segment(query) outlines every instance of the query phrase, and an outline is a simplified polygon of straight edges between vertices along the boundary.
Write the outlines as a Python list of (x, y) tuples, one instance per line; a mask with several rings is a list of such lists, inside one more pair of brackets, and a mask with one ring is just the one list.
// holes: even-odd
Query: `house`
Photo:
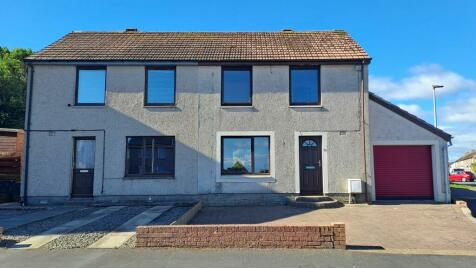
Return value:
[(210, 204), (226, 205), (268, 203), (281, 203), (295, 195), (326, 195), (345, 200), (348, 196), (348, 179), (361, 179), (362, 193), (354, 195), (358, 202), (386, 199), (429, 199), (441, 202), (448, 202), (447, 167), (447, 144), (452, 136), (368, 92), (368, 65), (372, 59), (345, 31), (271, 32), (140, 32), (132, 28), (122, 32), (73, 32), (26, 59), (29, 71), (26, 152), (22, 191), (26, 203), (61, 203), (73, 198), (92, 198), (96, 201), (146, 200), (151, 201), (203, 200)]
[(463, 169), (466, 171), (471, 171), (475, 172), (472, 169), (473, 166), (476, 166), (476, 150), (472, 150), (472, 151), (466, 153), (451, 164), (450, 167), (451, 170), (458, 169)]

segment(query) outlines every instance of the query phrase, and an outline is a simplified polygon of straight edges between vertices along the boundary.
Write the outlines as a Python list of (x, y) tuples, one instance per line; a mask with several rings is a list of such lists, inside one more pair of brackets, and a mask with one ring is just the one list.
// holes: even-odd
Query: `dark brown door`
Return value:
[(72, 193), (72, 197), (92, 197), (93, 193), (94, 172), (95, 154), (95, 137), (77, 137), (74, 141), (74, 157), (73, 174)]
[(303, 136), (299, 138), (300, 148), (299, 147), (300, 166), (300, 190), (301, 194), (306, 195), (318, 195), (322, 194), (322, 168), (321, 145), (321, 136)]

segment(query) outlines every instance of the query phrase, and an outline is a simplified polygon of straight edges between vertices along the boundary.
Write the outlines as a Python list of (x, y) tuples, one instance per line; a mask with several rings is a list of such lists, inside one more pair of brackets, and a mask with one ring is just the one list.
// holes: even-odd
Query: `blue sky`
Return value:
[(476, 1), (440, 1), (434, 0), (400, 1), (260, 1), (256, 0), (224, 1), (84, 1), (35, 1), (25, 0), (20, 2), (0, 0), (0, 16), (3, 22), (0, 28), (0, 46), (15, 47), (27, 47), (37, 51), (67, 33), (76, 30), (120, 30), (134, 27), (144, 31), (277, 31), (287, 28), (298, 30), (318, 30), (343, 29), (349, 32), (369, 53), (373, 58), (370, 68), (370, 89), (375, 92), (432, 123), (431, 83), (440, 83), (446, 85), (439, 94), (440, 126), (455, 136), (449, 158), (454, 159), (464, 152), (476, 148), (476, 55), (474, 51), (476, 42)]

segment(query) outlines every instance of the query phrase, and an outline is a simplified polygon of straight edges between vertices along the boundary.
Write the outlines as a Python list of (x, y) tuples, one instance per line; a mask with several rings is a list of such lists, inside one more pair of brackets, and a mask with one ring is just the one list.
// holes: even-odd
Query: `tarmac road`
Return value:
[(41, 268), (64, 267), (157, 267), (263, 267), (275, 268), (288, 267), (301, 267), (305, 268), (324, 267), (421, 267), (476, 267), (476, 257), (464, 256), (408, 255), (364, 253), (360, 252), (339, 250), (271, 250), (241, 249), (202, 250), (192, 249), (117, 249), (113, 250), (93, 249), (75, 249), (73, 250), (58, 250), (54, 251), (42, 250), (30, 250), (26, 251), (10, 250), (0, 250), (0, 263), (2, 267), (37, 267)]

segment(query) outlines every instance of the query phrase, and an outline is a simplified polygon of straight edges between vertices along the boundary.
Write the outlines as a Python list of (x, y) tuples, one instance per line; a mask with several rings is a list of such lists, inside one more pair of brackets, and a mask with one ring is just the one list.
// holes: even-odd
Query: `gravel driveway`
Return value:
[(126, 207), (107, 216), (80, 228), (70, 233), (63, 235), (44, 246), (46, 249), (61, 249), (84, 248), (95, 242), (105, 235), (118, 227), (128, 220), (150, 207), (142, 206), (138, 206), (136, 207)]
[(2, 241), (0, 241), (0, 247), (10, 247), (17, 243), (21, 242), (35, 235), (38, 235), (54, 227), (61, 225), (65, 223), (85, 216), (97, 210), (97, 208), (79, 208), (71, 212), (43, 220), (31, 223), (20, 227), (7, 230), (3, 237)]
[[(131, 206), (125, 207), (102, 218), (79, 228), (69, 233), (63, 234), (58, 238), (50, 242), (43, 247), (50, 250), (63, 249), (85, 248), (92, 244), (121, 225), (135, 216), (152, 207), (151, 206)], [(72, 211), (67, 213), (31, 223), (15, 228), (10, 229), (5, 232), (3, 239), (0, 243), (0, 247), (11, 247), (20, 242), (32, 237), (40, 234), (48, 230), (66, 223), (86, 216), (100, 209), (99, 207), (79, 207)], [(149, 224), (162, 225), (166, 225), (170, 224), (176, 220), (187, 211), (191, 207), (183, 206), (176, 206), (166, 211), (158, 217), (152, 220)], [(0, 218), (13, 217), (33, 212), (30, 210), (0, 210)], [(135, 235), (125, 243), (122, 247), (127, 248), (135, 247)]]

